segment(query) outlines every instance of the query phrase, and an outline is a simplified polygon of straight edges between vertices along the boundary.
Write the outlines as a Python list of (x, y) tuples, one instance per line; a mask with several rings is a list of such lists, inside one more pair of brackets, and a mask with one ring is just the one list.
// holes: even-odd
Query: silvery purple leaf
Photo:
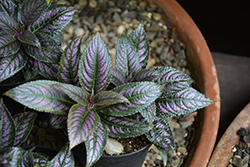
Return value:
[(0, 150), (7, 147), (12, 147), (14, 144), (16, 130), (15, 132), (15, 126), (14, 121), (11, 115), (8, 110), (4, 104), (2, 99), (0, 99)]
[(102, 91), (95, 95), (94, 100), (94, 104), (97, 105), (108, 105), (120, 103), (129, 103), (129, 100), (125, 97), (115, 92), (109, 91)]
[(68, 143), (67, 143), (50, 162), (54, 164), (54, 167), (75, 167), (75, 163), (73, 154), (71, 150), (69, 150), (69, 148)]
[(52, 114), (51, 114), (48, 121), (50, 126), (51, 126), (56, 129), (66, 129), (67, 127), (67, 116)]
[(57, 44), (55, 40), (51, 37), (45, 34), (39, 33), (35, 33), (35, 34), (40, 41), (41, 47), (42, 48), (35, 47), (31, 45), (25, 44), (23, 45), (26, 52), (33, 58), (43, 62), (50, 63), (58, 63), (60, 59), (63, 52), (59, 44)]
[(0, 0), (0, 12), (4, 12), (8, 15), (10, 16), (14, 16), (16, 6), (12, 1), (8, 0)]
[(112, 68), (112, 76), (111, 83), (112, 83), (116, 86), (118, 86), (124, 84), (126, 81), (125, 77), (125, 73), (123, 73), (116, 68)]
[(49, 167), (53, 166), (53, 163), (52, 163), (46, 158), (39, 154), (35, 153), (33, 153), (34, 160), (33, 158), (34, 162), (33, 160), (34, 164), (34, 167)]
[(94, 132), (99, 124), (100, 120), (100, 118), (96, 112), (94, 111), (88, 110), (88, 108), (79, 104), (76, 104), (72, 106), (69, 112), (68, 119), (68, 132), (70, 144), (70, 150), (77, 145), (87, 140), (90, 135)]
[(36, 148), (34, 147), (30, 149), (24, 153), (22, 157), (19, 165), (17, 166), (20, 167), (33, 167), (34, 165), (34, 159), (32, 151)]
[(128, 37), (124, 34), (122, 34), (119, 39), (116, 48), (116, 61), (115, 65), (118, 70), (125, 74), (125, 78), (126, 78), (131, 74), (133, 75), (140, 69), (139, 62), (138, 54), (134, 45)]
[(170, 67), (155, 67), (157, 68), (153, 68), (162, 74), (161, 75), (160, 79), (156, 80), (157, 82), (158, 83), (164, 85), (164, 91), (162, 97), (166, 97), (177, 92), (182, 90), (190, 86), (190, 85), (193, 81), (189, 76), (182, 72), (174, 68)]
[(88, 92), (86, 92), (83, 88), (76, 86), (68, 84), (59, 83), (54, 85), (57, 86), (59, 88), (73, 100), (78, 103), (84, 106), (87, 106), (89, 103), (89, 96)]
[(147, 139), (157, 146), (161, 147), (170, 151), (175, 154), (175, 145), (173, 135), (166, 117), (165, 116), (162, 112), (157, 110), (156, 115), (154, 122), (153, 121), (154, 126), (150, 131), (146, 133), (146, 137), (149, 138)]
[(119, 138), (119, 137), (123, 138), (139, 136), (149, 131), (153, 127), (152, 124), (145, 123), (138, 121), (133, 120), (128, 118), (122, 117), (116, 117), (104, 115), (101, 118), (102, 123), (106, 126), (108, 132), (108, 136), (110, 136), (115, 138)]
[(133, 82), (148, 81), (152, 81), (156, 80), (160, 78), (160, 72), (156, 71), (158, 70), (152, 69), (142, 69), (133, 76)]
[(28, 60), (28, 56), (25, 54), (20, 50), (20, 51), (13, 55), (6, 57), (0, 57), (0, 82), (10, 77), (20, 71), (26, 64)]
[(188, 114), (197, 110), (205, 107), (212, 104), (214, 102), (209, 99), (202, 94), (196, 90), (190, 87), (189, 87), (177, 93), (166, 98), (161, 98), (157, 99), (157, 107), (168, 117), (178, 116)]
[(137, 50), (137, 51), (139, 58), (139, 65), (143, 68), (145, 68), (147, 64), (147, 61), (149, 57), (149, 41), (147, 37), (146, 33), (143, 27), (143, 24), (140, 24), (130, 35), (129, 33), (129, 37), (134, 44)]
[(36, 80), (38, 81), (33, 81), (23, 84), (8, 91), (4, 93), (6, 95), (17, 101), (22, 104), (30, 108), (40, 111), (48, 112), (57, 114), (61, 115), (65, 115), (70, 108), (70, 107), (75, 103), (70, 100), (66, 94), (61, 91), (58, 87), (52, 85), (58, 83), (58, 82), (46, 80)]
[(51, 36), (54, 36), (61, 32), (64, 28), (72, 19), (77, 12), (78, 11), (74, 8), (66, 5), (51, 5), (48, 10), (35, 22), (31, 28), (32, 32), (36, 33), (37, 32), (42, 32), (47, 34)]
[(21, 3), (21, 4), (18, 11), (18, 20), (21, 22), (19, 23), (27, 27), (33, 24), (40, 16), (47, 7), (47, 4), (45, 0), (35, 0), (37, 1), (31, 0), (26, 0)]
[(167, 150), (164, 148), (162, 148), (158, 146), (155, 147), (160, 151), (161, 157), (162, 157), (164, 166), (168, 165), (167, 164), (167, 158), (168, 160), (167, 154)]
[(20, 146), (25, 140), (27, 138), (33, 127), (35, 119), (36, 119), (37, 114), (33, 112), (23, 112), (25, 113), (21, 113), (14, 116), (14, 120), (16, 127), (15, 139), (14, 146)]
[(6, 148), (0, 149), (0, 166), (3, 167), (17, 167), (20, 163), (22, 155), (25, 153), (25, 150), (22, 149), (18, 147), (10, 147)]
[(18, 25), (14, 19), (5, 13), (4, 12), (0, 12), (0, 27), (3, 31), (12, 36), (16, 35), (17, 33), (18, 35)]
[(84, 52), (80, 61), (78, 73), (81, 85), (89, 94), (91, 94), (93, 89), (95, 95), (96, 94), (105, 89), (109, 84), (112, 76), (111, 71), (112, 69), (111, 58), (104, 42), (99, 34), (98, 34), (94, 36), (94, 37), (90, 42), (86, 48)]
[(39, 48), (40, 49), (41, 49), (41, 45), (38, 38), (30, 31), (29, 30), (25, 30), (25, 31), (21, 33), (21, 34), (17, 36), (19, 41), (21, 41), (23, 43), (27, 44), (32, 45)]
[(12, 54), (14, 54), (19, 50), (20, 46), (21, 43), (14, 37), (10, 35), (5, 33), (6, 32), (0, 32), (0, 57), (4, 57), (8, 56)]
[(140, 111), (140, 113), (148, 123), (152, 123), (154, 121), (156, 114), (156, 107), (155, 102), (151, 103), (150, 105), (144, 109)]
[(61, 44), (63, 42), (64, 38), (63, 33), (64, 33), (62, 30), (61, 32), (54, 36), (53, 37), (55, 41), (59, 44)]
[(37, 60), (36, 60), (29, 56), (28, 59), (27, 63), (23, 69), (22, 68), (22, 73), (25, 79), (25, 80), (29, 80), (29, 79), (33, 78), (38, 75), (38, 67)]
[(86, 161), (86, 167), (90, 167), (91, 166), (98, 161), (102, 154), (104, 150), (107, 140), (108, 136), (107, 135), (107, 131), (105, 126), (100, 122), (95, 131), (95, 133), (92, 133), (85, 142), (87, 156)]
[(58, 80), (61, 82), (75, 85), (79, 85), (78, 74), (78, 68), (80, 57), (80, 49), (82, 37), (78, 37), (71, 41), (65, 49), (62, 56), (60, 61), (60, 65), (58, 73)]
[(112, 91), (118, 93), (122, 95), (128, 99), (130, 103), (120, 103), (112, 105), (102, 106), (97, 108), (97, 111), (106, 115), (117, 116), (126, 116), (131, 115), (135, 113), (140, 112), (147, 107), (152, 103), (161, 95), (162, 91), (162, 90), (161, 86), (153, 82), (135, 82), (133, 83), (125, 84), (115, 88), (110, 91)]
[(59, 65), (55, 63), (48, 63), (42, 62), (40, 61), (35, 61), (35, 65), (36, 63), (37, 62), (37, 72), (42, 76), (48, 79), (53, 80), (57, 80), (58, 76), (57, 71), (58, 73)]

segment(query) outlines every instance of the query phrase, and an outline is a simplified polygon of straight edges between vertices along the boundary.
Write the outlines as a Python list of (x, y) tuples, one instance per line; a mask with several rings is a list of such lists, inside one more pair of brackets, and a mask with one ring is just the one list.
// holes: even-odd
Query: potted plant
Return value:
[[(48, 112), (55, 114), (52, 120), (56, 122), (63, 119), (67, 121), (67, 125), (70, 149), (84, 142), (86, 147), (86, 166), (90, 166), (97, 162), (101, 156), (107, 143), (112, 142), (109, 137), (118, 138), (123, 138), (145, 135), (149, 141), (156, 145), (166, 161), (166, 151), (169, 150), (175, 154), (173, 138), (169, 125), (166, 118), (190, 113), (214, 103), (210, 99), (189, 86), (193, 80), (185, 74), (173, 68), (167, 67), (156, 67), (152, 69), (145, 69), (149, 55), (149, 45), (146, 33), (141, 25), (128, 36), (124, 34), (120, 36), (117, 47), (115, 68), (112, 68), (112, 62), (104, 42), (98, 33), (88, 45), (80, 58), (80, 49), (81, 37), (79, 37), (69, 43), (65, 50), (60, 62), (58, 74), (60, 82), (44, 80), (33, 81), (23, 84), (8, 91), (4, 94), (28, 107), (39, 111)], [(122, 165), (127, 165), (126, 162)]]
[[(37, 146), (33, 146), (22, 148), (20, 146), (27, 137), (32, 129), (36, 117), (36, 113), (28, 112), (20, 113), (12, 117), (8, 110), (4, 104), (2, 99), (0, 99), (0, 137), (1, 135), (0, 142), (0, 165), (4, 167), (13, 166), (11, 167), (22, 166), (54, 166), (61, 167), (59, 166), (69, 165), (74, 166), (74, 161), (72, 153), (68, 149), (67, 143), (58, 154), (54, 157), (50, 157), (51, 153), (50, 150)], [(53, 158), (51, 161), (38, 153), (48, 154), (49, 158)]]

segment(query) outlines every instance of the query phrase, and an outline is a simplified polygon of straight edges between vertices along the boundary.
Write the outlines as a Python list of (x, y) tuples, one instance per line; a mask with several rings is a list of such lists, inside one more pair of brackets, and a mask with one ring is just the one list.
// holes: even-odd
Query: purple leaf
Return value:
[(26, 151), (18, 147), (7, 147), (9, 148), (0, 149), (0, 166), (3, 167), (15, 167), (19, 165), (21, 160), (21, 158), (25, 152)]
[(69, 112), (68, 119), (68, 132), (70, 144), (70, 149), (71, 149), (77, 145), (87, 140), (90, 135), (94, 132), (99, 124), (100, 120), (100, 119), (98, 115), (95, 111), (88, 110), (87, 107), (83, 106), (80, 105), (80, 104), (77, 104), (73, 105)]
[(108, 132), (108, 135), (115, 138), (120, 138), (118, 137), (125, 138), (130, 137), (139, 136), (145, 133), (151, 129), (152, 129), (152, 124), (145, 123), (138, 121), (137, 121), (123, 117), (116, 117), (103, 115), (101, 118), (102, 122), (106, 127)]
[(14, 121), (11, 115), (8, 110), (4, 104), (2, 99), (0, 99), (0, 150), (7, 147), (12, 147), (14, 143), (15, 137), (15, 132), (16, 134)]
[(14, 54), (19, 50), (20, 46), (21, 43), (16, 39), (12, 36), (8, 34), (7, 34), (4, 32), (0, 32), (0, 57), (3, 57), (8, 56), (12, 54)]
[(34, 122), (36, 118), (37, 114), (33, 112), (23, 112), (25, 113), (21, 113), (14, 116), (14, 121), (16, 126), (16, 130), (14, 146), (20, 146), (25, 140), (27, 138), (33, 127)]
[(193, 81), (189, 76), (182, 72), (178, 70), (171, 67), (155, 67), (157, 68), (153, 68), (162, 74), (161, 75), (160, 79), (157, 80), (157, 82), (165, 86), (164, 87), (163, 97), (166, 97), (170, 95), (180, 91), (190, 86), (190, 85)]
[(54, 167), (75, 167), (74, 157), (72, 152), (73, 151), (69, 150), (68, 142), (58, 153), (51, 161), (54, 165)]
[(67, 116), (52, 114), (51, 114), (48, 121), (50, 126), (51, 126), (56, 129), (66, 129), (67, 127)]
[(97, 34), (90, 42), (84, 52), (80, 61), (78, 74), (79, 76), (80, 82), (82, 86), (87, 92), (91, 94), (93, 89), (95, 95), (103, 90), (107, 87), (110, 82), (111, 78), (111, 71), (112, 69), (111, 58), (109, 55), (108, 51), (104, 42), (99, 34)]
[(55, 86), (52, 86), (57, 83), (59, 83), (58, 82), (46, 80), (40, 80), (36, 81), (33, 81), (23, 84), (8, 91), (4, 93), (6, 95), (17, 101), (22, 104), (30, 108), (40, 111), (48, 112), (57, 114), (61, 115), (65, 115), (70, 108), (74, 103), (68, 97), (68, 96)]
[(149, 138), (147, 139), (157, 146), (168, 150), (175, 154), (175, 145), (173, 135), (171, 131), (170, 127), (167, 121), (167, 118), (161, 113), (162, 112), (157, 110), (155, 119), (153, 123), (154, 125), (153, 129), (146, 133), (146, 137)]
[(156, 113), (156, 106), (154, 101), (153, 103), (141, 111), (140, 112), (141, 114), (148, 123), (152, 123), (154, 121)]
[(84, 106), (87, 106), (89, 102), (89, 96), (88, 92), (86, 92), (83, 88), (76, 86), (68, 84), (59, 83), (54, 85), (57, 86), (59, 88), (73, 100), (78, 103)]
[(0, 28), (2, 28), (2, 30), (8, 34), (13, 36), (17, 34), (18, 34), (18, 25), (14, 19), (5, 13), (1, 12), (0, 15)]
[(130, 104), (124, 103), (120, 103), (112, 105), (102, 106), (98, 108), (97, 107), (97, 111), (106, 115), (117, 116), (126, 116), (131, 115), (135, 113), (140, 112), (147, 107), (152, 103), (162, 94), (162, 90), (161, 86), (153, 82), (135, 82), (133, 83), (125, 84), (115, 88), (110, 91), (112, 91), (120, 94), (127, 98), (129, 100)]
[(36, 61), (35, 60), (35, 64), (36, 66), (36, 62), (37, 62), (37, 72), (42, 76), (48, 79), (53, 80), (57, 80), (58, 76), (57, 71), (58, 73), (59, 66), (58, 64), (50, 63), (45, 63), (40, 61)]
[(133, 78), (133, 82), (148, 81), (153, 81), (159, 78), (160, 76), (160, 72), (156, 71), (158, 70), (152, 69), (144, 69), (142, 70), (141, 70), (135, 74)]
[(54, 165), (46, 158), (41, 155), (37, 154), (38, 153), (33, 153), (33, 157), (34, 157), (33, 161), (34, 163), (34, 167), (38, 166), (39, 167), (49, 167)]
[(25, 152), (21, 159), (20, 164), (19, 163), (18, 167), (29, 167), (34, 166), (34, 161), (33, 163), (34, 159), (32, 151), (36, 148), (34, 147)]
[(45, 34), (40, 33), (36, 33), (37, 38), (40, 40), (41, 48), (35, 47), (31, 45), (25, 44), (23, 45), (26, 52), (33, 58), (43, 62), (50, 63), (58, 63), (61, 57), (63, 51), (62, 50), (60, 46), (56, 42), (53, 38)]
[(155, 147), (160, 151), (161, 157), (162, 157), (164, 166), (168, 165), (167, 164), (167, 162), (168, 156), (167, 158), (168, 154), (167, 156), (167, 150), (164, 148), (162, 148), (158, 146)]
[(20, 51), (15, 54), (8, 57), (0, 57), (0, 82), (10, 77), (20, 71), (26, 64), (28, 60), (28, 56), (26, 55), (21, 51)]
[(143, 24), (140, 24), (130, 35), (129, 33), (129, 38), (132, 40), (135, 45), (138, 54), (139, 60), (139, 65), (143, 68), (145, 68), (147, 64), (147, 61), (149, 57), (149, 41), (146, 34), (145, 30), (143, 28)]
[(125, 77), (125, 73), (123, 73), (116, 68), (113, 68), (112, 71), (112, 78), (111, 83), (112, 83), (116, 86), (118, 86), (124, 84), (126, 81)]
[(75, 8), (67, 6), (68, 5), (51, 5), (48, 10), (35, 22), (31, 28), (32, 32), (42, 32), (47, 34), (51, 36), (54, 36), (61, 32), (64, 28), (72, 19), (77, 12), (77, 11)]
[(22, 2), (20, 8), (19, 6), (18, 15), (18, 19), (22, 25), (26, 26), (27, 27), (31, 25), (40, 17), (43, 12), (47, 7), (47, 2), (46, 4), (45, 0), (35, 0), (37, 1), (31, 0), (26, 0)]
[(120, 103), (129, 103), (129, 100), (125, 97), (115, 92), (109, 91), (102, 91), (95, 95), (94, 100), (94, 104), (97, 105), (108, 105)]
[(41, 49), (41, 45), (38, 38), (30, 31), (28, 30), (26, 30), (19, 35), (18, 36), (19, 41), (23, 42), (21, 43), (25, 43), (31, 45), (32, 45), (39, 48), (40, 49)]
[(107, 131), (105, 126), (101, 123), (100, 122), (97, 128), (94, 133), (91, 134), (85, 142), (87, 156), (86, 163), (86, 167), (90, 167), (91, 166), (98, 161), (102, 154), (104, 150), (108, 136), (107, 135)]
[(14, 16), (16, 6), (12, 1), (8, 0), (0, 0), (0, 12), (4, 12), (8, 15), (10, 16)]
[(122, 34), (119, 39), (117, 44), (116, 51), (116, 67), (120, 72), (125, 74), (125, 78), (127, 78), (130, 74), (134, 75), (140, 68), (139, 63), (138, 54), (134, 45), (126, 35)]
[(80, 49), (82, 37), (78, 37), (76, 38), (70, 42), (64, 51), (60, 61), (60, 65), (58, 73), (58, 80), (61, 82), (70, 84), (77, 85), (79, 86), (78, 73), (78, 68), (80, 57)]
[(29, 80), (29, 79), (33, 78), (38, 75), (38, 73), (37, 60), (36, 60), (29, 56), (28, 59), (26, 66), (22, 69), (22, 73), (25, 79), (25, 80)]
[(205, 97), (205, 96), (194, 89), (189, 87), (177, 93), (166, 98), (161, 98), (157, 99), (157, 107), (168, 117), (178, 116), (188, 114), (197, 110), (205, 107), (212, 104), (213, 103), (210, 99)]

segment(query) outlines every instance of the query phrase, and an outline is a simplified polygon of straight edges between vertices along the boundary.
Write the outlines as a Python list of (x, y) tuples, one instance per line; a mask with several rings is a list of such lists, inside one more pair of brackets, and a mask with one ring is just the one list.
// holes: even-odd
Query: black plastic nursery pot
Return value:
[[(150, 143), (141, 149), (134, 152), (122, 155), (115, 156), (103, 156), (91, 167), (141, 167), (142, 164), (146, 156), (149, 149), (152, 144)], [(74, 150), (75, 151), (76, 161), (79, 161), (81, 165), (81, 166), (85, 166), (86, 162), (86, 153), (81, 147), (77, 146)]]

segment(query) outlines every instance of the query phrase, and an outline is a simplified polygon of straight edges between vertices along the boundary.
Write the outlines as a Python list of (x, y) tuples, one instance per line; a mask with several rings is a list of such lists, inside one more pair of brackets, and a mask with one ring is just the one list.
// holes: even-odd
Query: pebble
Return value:
[(121, 35), (125, 30), (125, 26), (123, 25), (119, 25), (116, 32), (117, 32), (117, 34)]
[(94, 0), (90, 0), (89, 5), (90, 7), (95, 8), (97, 7), (97, 1)]

